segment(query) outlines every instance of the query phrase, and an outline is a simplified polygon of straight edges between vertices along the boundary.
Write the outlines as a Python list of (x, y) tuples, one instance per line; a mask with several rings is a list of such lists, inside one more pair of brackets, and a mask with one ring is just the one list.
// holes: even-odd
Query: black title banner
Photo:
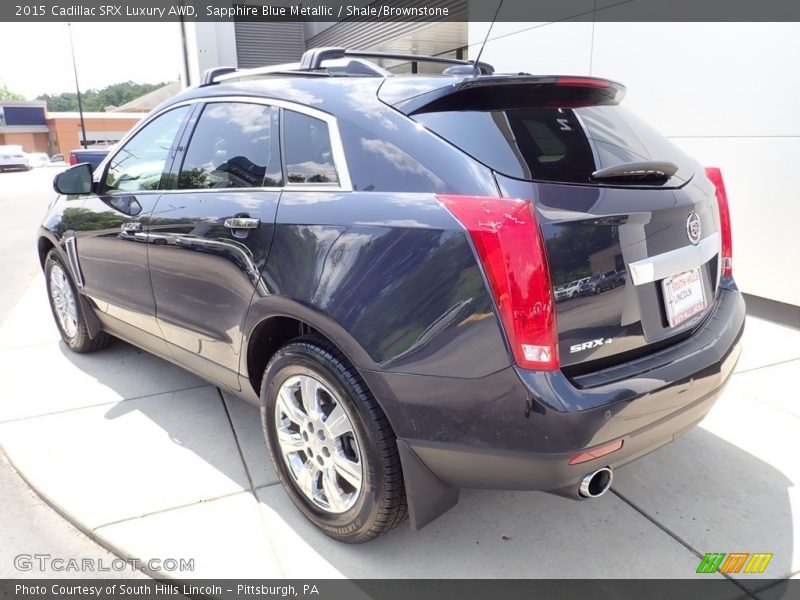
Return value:
[(0, 4), (0, 21), (14, 22), (83, 21), (232, 21), (237, 20), (334, 22), (347, 21), (449, 21), (472, 22), (491, 21), (497, 12), (498, 22), (604, 21), (637, 22), (675, 21), (682, 22), (702, 21), (755, 22), (782, 21), (800, 21), (800, 1), (794, 0), (501, 0), (456, 0), (157, 0), (29, 0), (3, 0)]

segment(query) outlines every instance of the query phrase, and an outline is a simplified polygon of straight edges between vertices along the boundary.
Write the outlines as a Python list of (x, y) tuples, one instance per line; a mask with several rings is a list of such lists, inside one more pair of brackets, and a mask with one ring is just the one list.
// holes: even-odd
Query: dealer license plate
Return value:
[(667, 278), (662, 282), (669, 326), (674, 327), (688, 320), (702, 311), (707, 307), (702, 276), (700, 267)]

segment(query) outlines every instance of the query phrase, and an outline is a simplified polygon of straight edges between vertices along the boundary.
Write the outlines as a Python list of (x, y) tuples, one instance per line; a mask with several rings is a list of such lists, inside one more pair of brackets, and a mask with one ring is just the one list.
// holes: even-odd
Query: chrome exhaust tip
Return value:
[(613, 473), (610, 467), (604, 467), (586, 475), (582, 480), (579, 486), (579, 495), (584, 498), (595, 498), (604, 494), (610, 487), (613, 480)]

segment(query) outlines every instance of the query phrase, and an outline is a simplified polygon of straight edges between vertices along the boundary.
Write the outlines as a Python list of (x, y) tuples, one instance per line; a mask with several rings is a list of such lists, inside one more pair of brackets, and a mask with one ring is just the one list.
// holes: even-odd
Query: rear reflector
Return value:
[(523, 368), (541, 370), (557, 370), (559, 366), (555, 310), (544, 244), (530, 201), (498, 197), (438, 195), (438, 200), (460, 221), (470, 234), (498, 309), (503, 328), (509, 341), (516, 364)]
[(708, 178), (715, 185), (720, 221), (721, 249), (720, 255), (721, 263), (721, 277), (727, 278), (732, 276), (732, 234), (729, 207), (727, 195), (720, 169), (715, 167), (707, 167), (705, 170)]
[(619, 450), (623, 445), (623, 440), (620, 439), (590, 450), (575, 454), (570, 458), (569, 463), (571, 465), (578, 464), (602, 457)]

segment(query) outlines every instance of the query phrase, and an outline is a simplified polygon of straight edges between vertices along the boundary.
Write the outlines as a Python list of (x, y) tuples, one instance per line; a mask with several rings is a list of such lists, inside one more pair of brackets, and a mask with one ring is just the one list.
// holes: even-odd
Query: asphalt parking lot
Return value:
[[(774, 555), (763, 575), (733, 575), (728, 582), (729, 597), (778, 598), (776, 579), (796, 577), (800, 569), (800, 465), (798, 455), (800, 408), (794, 377), (800, 367), (800, 324), (783, 315), (777, 322), (762, 311), (748, 316), (744, 352), (726, 393), (701, 425), (669, 446), (617, 471), (611, 492), (596, 500), (577, 502), (541, 493), (465, 491), (458, 506), (424, 529), (414, 533), (406, 525), (369, 545), (345, 546), (326, 537), (306, 522), (284, 493), (267, 458), (256, 409), (228, 396), (183, 370), (119, 341), (97, 355), (73, 355), (61, 344), (47, 306), (43, 278), (37, 272), (33, 229), (12, 232), (7, 219), (0, 234), (3, 245), (2, 276), (14, 283), (3, 291), (4, 313), (0, 313), (0, 447), (27, 482), (73, 524), (122, 556), (194, 558), (194, 571), (158, 575), (203, 577), (400, 578), (406, 577), (553, 578), (657, 578), (722, 577), (694, 573), (706, 552), (766, 552)], [(0, 175), (0, 208), (4, 215), (44, 213), (48, 176), (35, 172)]]

